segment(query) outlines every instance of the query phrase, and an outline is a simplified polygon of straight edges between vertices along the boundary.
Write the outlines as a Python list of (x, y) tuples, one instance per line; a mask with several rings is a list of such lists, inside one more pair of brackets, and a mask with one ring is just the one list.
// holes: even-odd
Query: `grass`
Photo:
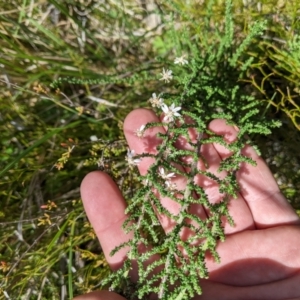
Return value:
[[(122, 157), (126, 145), (121, 130), (123, 120), (128, 112), (137, 107), (148, 107), (147, 99), (163, 84), (154, 78), (161, 70), (163, 61), (176, 56), (182, 42), (164, 25), (165, 19), (172, 18), (176, 24), (177, 16), (172, 5), (182, 10), (183, 14), (191, 14), (199, 19), (198, 27), (186, 20), (184, 25), (200, 37), (205, 26), (203, 17), (209, 8), (203, 1), (196, 1), (190, 5), (183, 1), (163, 1), (159, 6), (127, 0), (94, 1), (13, 0), (0, 5), (0, 145), (1, 149), (0, 170), (0, 299), (70, 299), (75, 295), (96, 289), (109, 271), (99, 245), (83, 211), (79, 193), (79, 185), (85, 174), (91, 170), (104, 169), (119, 179), (127, 172)], [(254, 137), (283, 191), (296, 210), (300, 210), (299, 136), (300, 94), (299, 80), (300, 68), (299, 14), (300, 4), (296, 1), (261, 1), (261, 8), (250, 1), (235, 1), (234, 18), (239, 25), (239, 31), (234, 33), (238, 38), (247, 32), (247, 25), (257, 19), (268, 19), (268, 29), (255, 48), (246, 50), (253, 56), (252, 73), (245, 78), (241, 78), (249, 92), (260, 98), (268, 116), (282, 121), (283, 126), (268, 137)], [(223, 1), (218, 1), (220, 5), (213, 5), (214, 18), (209, 25), (213, 31), (222, 26)], [(63, 78), (54, 89), (50, 83)], [(94, 144), (89, 137), (96, 136), (100, 141)], [(94, 81), (99, 79), (103, 80), (100, 85)], [(104, 157), (98, 157), (104, 148)]]

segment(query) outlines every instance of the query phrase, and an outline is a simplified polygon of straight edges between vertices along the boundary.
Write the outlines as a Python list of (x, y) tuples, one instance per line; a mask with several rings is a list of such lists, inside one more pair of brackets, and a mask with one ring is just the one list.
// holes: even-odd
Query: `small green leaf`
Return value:
[(175, 300), (180, 300), (184, 299), (184, 297), (186, 293), (186, 289), (183, 289), (180, 293), (176, 298)]

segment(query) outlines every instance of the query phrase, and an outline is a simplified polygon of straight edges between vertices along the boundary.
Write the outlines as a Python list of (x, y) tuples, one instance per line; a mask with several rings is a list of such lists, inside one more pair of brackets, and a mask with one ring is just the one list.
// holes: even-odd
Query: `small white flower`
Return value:
[(165, 174), (164, 168), (162, 167), (160, 167), (159, 172), (161, 177), (165, 180), (169, 180), (171, 178), (175, 177), (175, 173), (173, 173)]
[(159, 74), (163, 75), (161, 76), (163, 77), (159, 80), (165, 80), (166, 83), (171, 82), (169, 81), (173, 79), (172, 70), (167, 70), (169, 69), (165, 70), (163, 67), (163, 72)]
[(157, 96), (156, 93), (153, 93), (152, 96), (153, 97), (149, 99), (150, 104), (151, 102), (152, 107), (158, 107), (158, 108), (162, 106), (164, 104), (163, 99)]
[(139, 138), (142, 138), (144, 133), (145, 125), (140, 125), (142, 126), (138, 129), (134, 131), (135, 135)]
[(141, 161), (141, 159), (139, 158), (134, 159), (135, 152), (134, 150), (130, 150), (128, 147), (127, 151), (127, 155), (126, 158), (125, 158), (130, 166), (138, 165)]
[(91, 137), (90, 135), (90, 140), (93, 141), (98, 141), (98, 137), (96, 135), (92, 135)]
[(149, 180), (147, 179), (143, 179), (142, 183), (144, 186), (148, 186), (149, 182)]
[(174, 103), (169, 107), (165, 104), (162, 105), (162, 109), (165, 114), (163, 121), (170, 122), (171, 122), (175, 119), (173, 118), (176, 117), (182, 116), (177, 112), (182, 109), (180, 108), (182, 107), (175, 107), (175, 105)]
[(182, 57), (176, 57), (174, 61), (174, 64), (178, 64), (183, 65), (188, 64), (188, 60), (185, 59), (185, 55), (180, 56)]
[(169, 181), (165, 181), (165, 184), (168, 191), (172, 193), (170, 194), (173, 194), (177, 187), (176, 184)]

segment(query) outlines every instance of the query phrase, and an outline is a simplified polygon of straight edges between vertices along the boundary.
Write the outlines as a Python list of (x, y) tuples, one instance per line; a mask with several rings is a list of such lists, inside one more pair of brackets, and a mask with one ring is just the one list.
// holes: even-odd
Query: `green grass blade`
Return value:
[(81, 123), (81, 120), (74, 122), (66, 126), (55, 129), (51, 131), (43, 137), (37, 141), (31, 146), (29, 147), (18, 156), (12, 161), (6, 165), (6, 167), (2, 170), (0, 172), (0, 176), (2, 176), (8, 171), (18, 162), (28, 154), (34, 149), (45, 142), (46, 141), (51, 137), (56, 134), (63, 130), (70, 128), (75, 127)]

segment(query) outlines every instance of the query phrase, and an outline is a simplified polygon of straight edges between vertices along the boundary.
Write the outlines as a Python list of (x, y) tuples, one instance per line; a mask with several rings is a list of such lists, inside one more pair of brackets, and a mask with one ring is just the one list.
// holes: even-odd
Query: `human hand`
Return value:
[[(300, 245), (300, 220), (280, 191), (270, 171), (264, 162), (249, 145), (242, 151), (257, 162), (257, 166), (242, 164), (236, 175), (241, 188), (237, 199), (233, 199), (229, 204), (229, 212), (236, 224), (232, 228), (224, 218), (223, 222), (226, 238), (225, 242), (220, 242), (216, 249), (220, 256), (221, 263), (216, 263), (210, 255), (205, 256), (210, 278), (206, 280), (201, 280), (200, 284), (203, 290), (203, 294), (194, 298), (201, 300), (210, 299), (231, 300), (240, 299), (247, 300), (264, 299), (269, 300), (300, 299), (300, 257), (299, 253)], [(126, 258), (126, 249), (121, 250), (111, 257), (110, 252), (117, 246), (130, 238), (130, 234), (125, 234), (122, 229), (122, 225), (126, 218), (125, 212), (126, 204), (118, 188), (111, 178), (105, 173), (96, 171), (89, 174), (84, 178), (81, 187), (82, 198), (86, 212), (91, 223), (94, 228), (108, 262), (113, 270), (120, 268)], [(124, 132), (130, 148), (135, 150), (137, 154), (145, 152), (154, 153), (159, 141), (156, 137), (156, 132), (163, 132), (164, 128), (155, 128), (147, 130), (143, 139), (139, 139), (134, 133), (137, 128), (146, 123), (159, 121), (152, 111), (144, 109), (138, 109), (129, 114), (124, 123)], [(217, 169), (221, 160), (230, 155), (229, 150), (218, 144), (208, 144), (202, 145), (201, 152), (206, 157), (209, 167), (209, 171), (219, 176), (225, 176), (224, 172), (218, 173)], [(209, 129), (223, 136), (227, 142), (232, 142), (237, 134), (237, 130), (225, 124), (224, 120), (215, 120), (209, 125)], [(204, 188), (210, 200), (216, 203), (221, 197), (217, 186), (206, 178), (198, 176), (195, 180)], [(114, 293), (106, 291), (99, 291), (74, 298), (78, 300), (120, 300), (124, 298)], [(176, 214), (180, 209), (180, 205), (169, 199), (163, 199), (163, 205), (170, 211)], [(146, 174), (148, 168), (153, 162), (153, 158), (144, 158), (138, 167), (141, 174)], [(196, 204), (193, 208), (194, 213), (204, 219), (207, 215), (206, 209)], [(177, 175), (172, 181), (176, 183), (177, 187), (183, 189), (185, 181)], [(160, 216), (162, 225), (167, 232), (170, 225), (166, 218)], [(181, 148), (189, 148), (188, 144), (181, 141), (177, 146)], [(137, 280), (137, 274), (132, 274), (132, 281)]]

